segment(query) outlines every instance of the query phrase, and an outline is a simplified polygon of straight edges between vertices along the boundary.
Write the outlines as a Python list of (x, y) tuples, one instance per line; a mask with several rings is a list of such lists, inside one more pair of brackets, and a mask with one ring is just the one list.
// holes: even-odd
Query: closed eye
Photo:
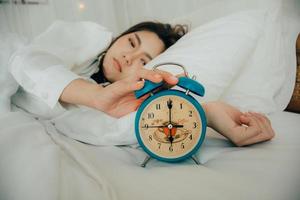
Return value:
[(132, 39), (130, 37), (128, 40), (131, 46), (131, 47), (135, 48), (135, 45)]

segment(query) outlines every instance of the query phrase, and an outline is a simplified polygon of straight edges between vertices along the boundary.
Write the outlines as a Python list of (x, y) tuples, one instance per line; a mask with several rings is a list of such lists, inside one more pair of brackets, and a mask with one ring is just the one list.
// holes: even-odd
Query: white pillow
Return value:
[[(295, 74), (291, 75), (287, 73), (290, 71), (290, 66), (287, 66), (286, 53), (287, 52), (295, 49), (294, 45), (290, 45), (290, 47), (286, 48), (286, 40), (283, 36), (281, 8), (281, 4), (275, 6), (267, 13), (266, 24), (263, 33), (258, 42), (258, 44), (253, 54), (245, 66), (241, 73), (225, 93), (222, 98), (226, 102), (236, 106), (245, 111), (250, 110), (266, 113), (271, 113), (279, 110), (283, 110), (287, 104), (290, 97), (287, 93), (291, 93), (289, 88), (287, 88), (288, 92), (281, 93), (283, 92), (281, 90), (285, 84), (292, 85), (288, 79), (293, 79), (294, 81)], [(282, 94), (286, 95), (286, 97), (282, 99)]]
[[(151, 68), (153, 65), (165, 62), (175, 62), (180, 63), (187, 67), (187, 69), (190, 75), (196, 75), (198, 81), (203, 84), (206, 90), (206, 94), (202, 100), (207, 101), (215, 100), (219, 99), (224, 89), (228, 87), (233, 78), (244, 65), (246, 61), (251, 54), (252, 53), (263, 27), (265, 15), (265, 11), (259, 10), (247, 10), (223, 17), (203, 25), (194, 29), (181, 38), (178, 42), (168, 49), (163, 53), (146, 65), (146, 68)], [(175, 74), (179, 72), (173, 67), (167, 71), (169, 71)]]

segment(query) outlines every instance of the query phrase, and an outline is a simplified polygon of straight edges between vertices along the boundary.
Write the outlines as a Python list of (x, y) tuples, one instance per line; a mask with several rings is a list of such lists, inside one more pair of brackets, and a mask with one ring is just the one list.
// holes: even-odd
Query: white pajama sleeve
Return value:
[(38, 97), (47, 104), (50, 108), (54, 108), (60, 97), (65, 87), (72, 81), (81, 77), (74, 73), (70, 69), (65, 66), (63, 61), (56, 56), (46, 51), (27, 48), (24, 48), (14, 54), (10, 60), (9, 66), (10, 72), (15, 79), (18, 83), (25, 91), (33, 94)]

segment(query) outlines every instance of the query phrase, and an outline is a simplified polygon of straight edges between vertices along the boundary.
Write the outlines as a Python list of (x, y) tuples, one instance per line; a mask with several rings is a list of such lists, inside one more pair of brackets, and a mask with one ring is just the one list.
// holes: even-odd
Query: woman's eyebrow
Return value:
[(137, 41), (138, 41), (138, 44), (141, 45), (141, 40), (139, 36), (138, 37), (137, 33), (134, 33), (135, 36)]
[[(138, 41), (139, 47), (141, 44), (142, 43), (140, 38), (137, 33), (134, 33), (135, 36), (137, 41)], [(145, 51), (145, 55), (151, 60), (153, 59), (151, 55), (146, 52)]]

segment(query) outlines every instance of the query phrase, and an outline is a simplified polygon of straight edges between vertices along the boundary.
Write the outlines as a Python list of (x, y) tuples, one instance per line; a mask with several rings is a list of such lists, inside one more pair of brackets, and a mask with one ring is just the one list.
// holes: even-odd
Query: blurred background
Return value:
[[(0, 0), (0, 32), (13, 32), (24, 36), (30, 39), (45, 30), (51, 23), (57, 19), (71, 21), (87, 20), (96, 22), (108, 28), (116, 34), (117, 34), (134, 24), (146, 20), (158, 20), (164, 22), (171, 22), (177, 19), (181, 19), (189, 15), (197, 14), (198, 20), (196, 25), (189, 21), (184, 22), (191, 26), (195, 26), (207, 21), (235, 10), (248, 9), (252, 7), (267, 7), (270, 0)], [(298, 5), (300, 10), (300, 0), (284, 0), (285, 4)], [(220, 1), (222, 6), (217, 9), (212, 9), (217, 2), (220, 6)]]
[(31, 38), (42, 31), (51, 24), (54, 20), (58, 19), (71, 21), (84, 20), (94, 21), (107, 27), (115, 33), (118, 33), (139, 21), (148, 20), (153, 20), (168, 21), (176, 17), (181, 16), (196, 10), (200, 7), (201, 3), (209, 2), (211, 0), (167, 0), (163, 1), (159, 0), (5, 0), (1, 0), (0, 19), (1, 29), (13, 32), (16, 32)]

